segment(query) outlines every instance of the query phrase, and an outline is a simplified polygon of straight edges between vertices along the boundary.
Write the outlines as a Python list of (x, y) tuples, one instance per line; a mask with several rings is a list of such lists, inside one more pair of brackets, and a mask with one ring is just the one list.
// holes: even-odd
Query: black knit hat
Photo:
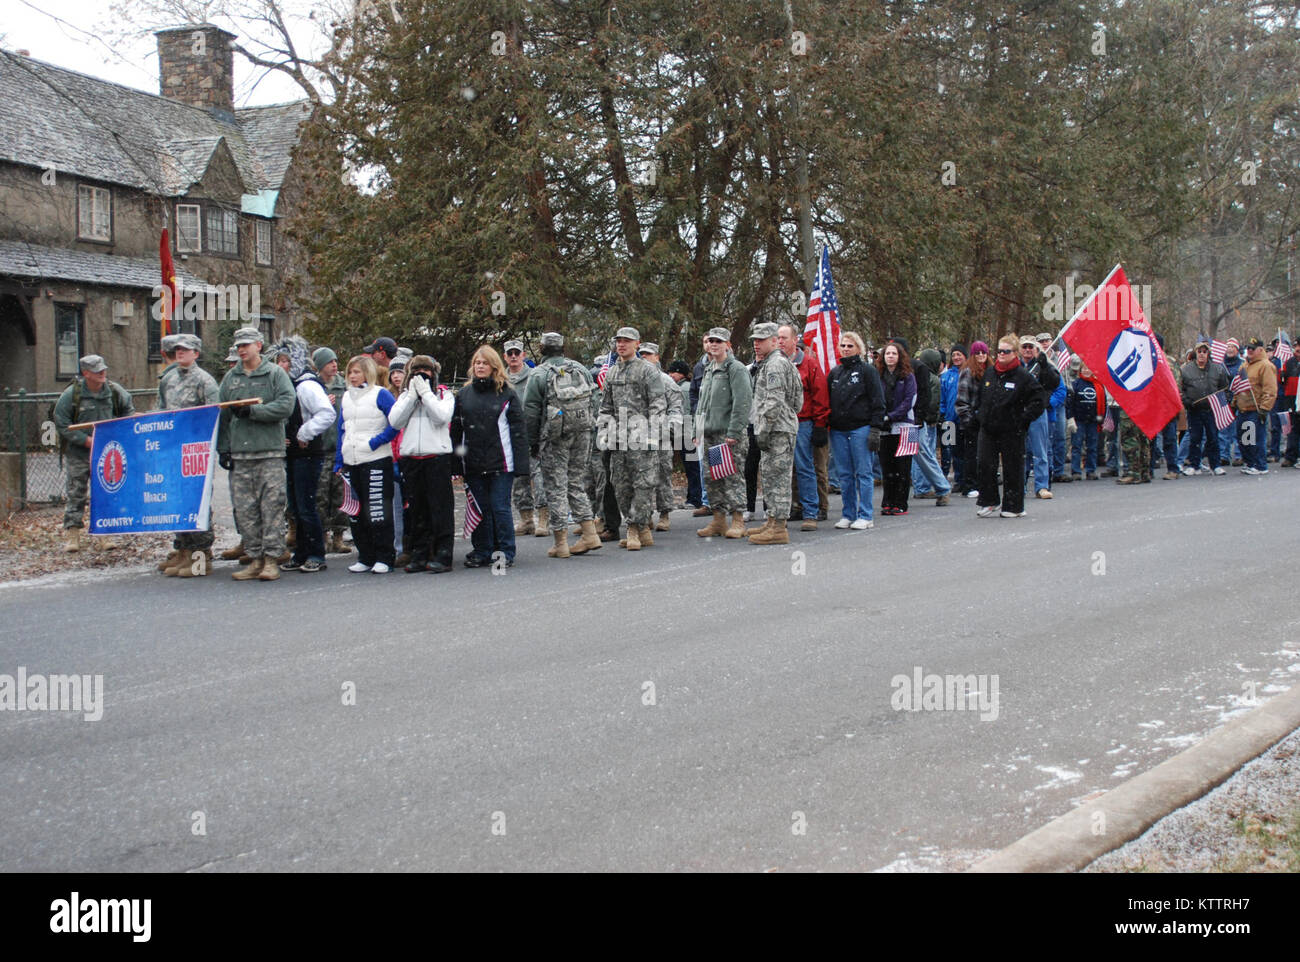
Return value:
[(966, 345), (960, 343), (956, 343), (951, 346), (949, 355), (959, 352), (965, 356), (970, 356)]

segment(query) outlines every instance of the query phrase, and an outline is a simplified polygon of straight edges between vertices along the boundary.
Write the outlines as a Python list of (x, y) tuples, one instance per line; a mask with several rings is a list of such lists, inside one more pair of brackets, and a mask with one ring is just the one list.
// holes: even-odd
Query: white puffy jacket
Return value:
[(401, 457), (451, 454), (452, 449), (449, 426), (455, 407), (455, 395), (442, 384), (432, 388), (423, 378), (413, 378), (411, 388), (403, 391), (389, 412), (388, 421), (392, 426), (403, 430), (401, 438)]
[(341, 411), (344, 431), (340, 452), (343, 465), (355, 465), (383, 459), (392, 456), (391, 444), (387, 441), (372, 451), (369, 444), (370, 439), (386, 432), (392, 433), (385, 413), (377, 403), (382, 389), (376, 386), (366, 385), (359, 388), (349, 388), (343, 398)]

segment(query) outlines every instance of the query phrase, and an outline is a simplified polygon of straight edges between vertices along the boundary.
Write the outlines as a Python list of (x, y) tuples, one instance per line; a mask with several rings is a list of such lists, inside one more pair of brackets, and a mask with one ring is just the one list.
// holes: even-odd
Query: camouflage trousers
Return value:
[(66, 474), (65, 485), (66, 502), (63, 525), (65, 529), (84, 527), (84, 514), (88, 498), (90, 467), (88, 449), (82, 448), (79, 454), (75, 448), (70, 447), (65, 456), (64, 461)]
[(792, 492), (792, 480), (795, 434), (773, 432), (766, 436), (760, 448), (762, 455), (759, 466), (759, 473), (764, 505), (769, 516), (778, 521), (786, 521), (790, 516)]
[(592, 509), (586, 490), (586, 483), (590, 459), (591, 434), (586, 429), (568, 437), (550, 438), (541, 445), (538, 459), (543, 490), (546, 494), (552, 528), (561, 529), (571, 511), (575, 523), (592, 520)]
[[(743, 447), (739, 444), (732, 447), (732, 457), (741, 461), (736, 472), (720, 480), (712, 480), (706, 468), (704, 473), (709, 504), (714, 510), (726, 513), (745, 510), (746, 502), (745, 480), (743, 470)], [(703, 458), (707, 458), (707, 450), (724, 442), (725, 435), (706, 435), (704, 447), (701, 452)]]
[(264, 557), (274, 559), (285, 553), (286, 529), (284, 517), (287, 498), (285, 459), (280, 456), (256, 459), (234, 459), (231, 480), (233, 508), (246, 553), (254, 559)]
[(655, 511), (666, 512), (673, 510), (675, 503), (675, 497), (672, 485), (672, 478), (674, 463), (674, 452), (670, 449), (658, 451), (659, 467), (659, 482), (655, 489)]
[(512, 500), (514, 507), (517, 511), (531, 511), (547, 504), (546, 494), (543, 485), (539, 462), (535, 458), (530, 460), (530, 472), (528, 477), (516, 476), (512, 491)]
[(1150, 441), (1141, 430), (1132, 421), (1127, 413), (1121, 411), (1117, 424), (1120, 447), (1128, 464), (1128, 474), (1144, 481), (1149, 474), (1151, 466), (1150, 461), (1151, 446)]
[(333, 456), (331, 452), (323, 458), (320, 477), (317, 488), (317, 513), (321, 520), (323, 531), (327, 533), (341, 534), (350, 527), (350, 518), (342, 512), (341, 507), (343, 500), (343, 476), (333, 471)]
[(659, 451), (630, 451), (616, 450), (611, 452), (610, 472), (618, 506), (627, 524), (648, 525), (651, 520), (653, 498), (659, 475)]
[(604, 494), (607, 481), (607, 477), (604, 464), (603, 453), (595, 444), (595, 433), (591, 435), (589, 462), (585, 479), (586, 493), (591, 507), (594, 513), (603, 518), (604, 514), (603, 507)]

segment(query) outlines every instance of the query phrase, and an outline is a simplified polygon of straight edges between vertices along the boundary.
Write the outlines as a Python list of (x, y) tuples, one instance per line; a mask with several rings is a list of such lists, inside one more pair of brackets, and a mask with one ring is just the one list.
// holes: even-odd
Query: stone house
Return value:
[(226, 353), (231, 326), (242, 321), (262, 328), (269, 341), (297, 329), (301, 317), (285, 290), (286, 278), (302, 270), (302, 252), (279, 226), (300, 195), (295, 149), (311, 108), (308, 101), (234, 110), (231, 34), (207, 23), (158, 31), (161, 95), (153, 95), (50, 65), (10, 51), (0, 51), (0, 390), (60, 391), (77, 372), (77, 358), (91, 352), (105, 357), (112, 377), (129, 388), (152, 387), (160, 370), (160, 239), (165, 226), (181, 289), (176, 308), (176, 329), (199, 333), (209, 356)]

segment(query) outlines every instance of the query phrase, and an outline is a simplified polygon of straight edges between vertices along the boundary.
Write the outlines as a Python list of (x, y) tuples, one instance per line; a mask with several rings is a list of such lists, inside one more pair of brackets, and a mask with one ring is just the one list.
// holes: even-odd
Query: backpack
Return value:
[[(108, 381), (106, 385), (110, 388), (113, 418), (120, 418), (127, 413), (126, 404), (123, 400), (124, 389), (112, 381)], [(69, 424), (81, 423), (82, 379), (78, 377), (74, 380), (72, 398), (73, 414)], [(61, 454), (67, 452), (67, 441), (60, 432), (59, 437), (58, 448)], [(53, 423), (58, 399), (50, 406), (48, 420)]]
[[(590, 402), (594, 389), (586, 369), (577, 362), (568, 360), (558, 365), (551, 365), (547, 387), (546, 408), (547, 435), (573, 434), (578, 430), (589, 430), (592, 422), (592, 406)], [(567, 424), (569, 432), (563, 431)]]

